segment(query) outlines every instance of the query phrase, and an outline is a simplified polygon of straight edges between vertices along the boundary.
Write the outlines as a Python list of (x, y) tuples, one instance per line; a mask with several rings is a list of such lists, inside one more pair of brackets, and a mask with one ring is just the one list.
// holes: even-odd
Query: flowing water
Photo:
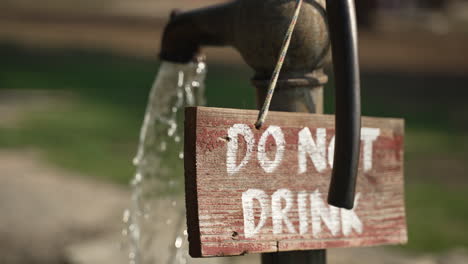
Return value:
[(141, 129), (140, 140), (137, 154), (134, 160), (136, 172), (132, 182), (132, 206), (124, 212), (123, 220), (126, 226), (123, 232), (125, 239), (130, 264), (184, 264), (190, 262), (188, 255), (184, 201), (183, 158), (183, 130), (184, 106), (204, 105), (204, 81), (206, 73), (206, 66), (204, 62), (184, 64), (175, 64), (167, 62), (162, 62), (158, 74), (151, 90), (143, 125)]

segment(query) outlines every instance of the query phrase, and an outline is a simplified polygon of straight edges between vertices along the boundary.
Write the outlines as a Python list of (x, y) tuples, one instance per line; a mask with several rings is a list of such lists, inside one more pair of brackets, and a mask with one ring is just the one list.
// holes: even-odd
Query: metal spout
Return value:
[(235, 2), (195, 10), (187, 12), (183, 12), (173, 11), (169, 22), (166, 26), (163, 35), (161, 47), (160, 58), (164, 60), (179, 63), (186, 63), (194, 59), (199, 52), (201, 46), (207, 45), (212, 46), (219, 46), (230, 45), (232, 42), (232, 31), (233, 13), (235, 9)]

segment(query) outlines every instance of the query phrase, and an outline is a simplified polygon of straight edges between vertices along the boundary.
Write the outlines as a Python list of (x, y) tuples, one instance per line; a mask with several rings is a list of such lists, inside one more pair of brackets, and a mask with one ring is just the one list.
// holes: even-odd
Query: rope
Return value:
[(258, 118), (254, 126), (258, 129), (260, 129), (264, 123), (269, 111), (270, 106), (271, 102), (277, 83), (284, 61), (288, 51), (291, 40), (300, 12), (302, 6), (303, 0), (297, 0), (296, 9), (284, 39), (278, 61), (273, 72), (272, 78), (271, 78), (267, 94), (262, 109), (260, 110)]

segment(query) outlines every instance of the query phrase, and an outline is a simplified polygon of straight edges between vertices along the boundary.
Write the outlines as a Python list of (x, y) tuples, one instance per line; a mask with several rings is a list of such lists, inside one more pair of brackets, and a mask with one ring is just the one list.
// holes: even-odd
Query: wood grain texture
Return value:
[[(379, 129), (380, 133), (372, 145), (372, 168), (365, 171), (361, 157), (357, 189), (359, 200), (353, 212), (362, 224), (362, 231), (353, 230), (345, 233), (343, 209), (336, 220), (341, 221), (334, 233), (323, 221), (319, 223), (311, 221), (314, 216), (311, 203), (307, 199), (307, 232), (299, 232), (301, 221), (297, 197), (300, 192), (305, 192), (309, 195), (320, 193), (326, 204), (331, 172), (331, 166), (319, 172), (307, 155), (307, 171), (299, 174), (298, 155), (298, 132), (307, 127), (311, 131), (312, 137), (316, 140), (316, 128), (322, 128), (326, 133), (326, 146), (327, 150), (334, 134), (334, 117), (329, 115), (319, 115), (299, 113), (270, 112), (263, 129), (257, 130), (253, 127), (259, 111), (196, 107), (186, 109), (185, 132), (185, 168), (187, 220), (191, 257), (223, 256), (283, 251), (320, 249), (342, 247), (355, 247), (406, 243), (407, 237), (404, 201), (403, 156), (404, 122), (400, 119), (363, 117), (363, 127)], [(242, 198), (242, 194), (251, 189), (263, 190), (268, 196), (271, 203), (272, 196), (277, 190), (286, 189), (293, 193), (292, 207), (286, 214), (293, 226), (293, 232), (282, 222), (282, 232), (275, 234), (271, 211), (261, 231), (252, 236), (246, 236)], [(236, 173), (228, 173), (226, 163), (227, 159), (228, 143), (233, 139), (228, 137), (228, 130), (236, 124), (248, 125), (254, 136), (255, 145), (249, 162)], [(283, 158), (275, 170), (269, 173), (259, 164), (257, 156), (259, 140), (266, 129), (273, 125), (280, 127), (284, 135), (285, 147)], [(265, 146), (267, 156), (273, 161), (277, 148), (275, 142), (270, 135)], [(241, 161), (245, 155), (247, 148), (244, 138), (240, 136), (238, 140), (237, 163)], [(258, 224), (261, 217), (259, 202), (254, 202), (254, 223)], [(317, 225), (321, 225), (321, 232), (312, 232)], [(280, 201), (280, 207), (285, 207), (284, 201)]]

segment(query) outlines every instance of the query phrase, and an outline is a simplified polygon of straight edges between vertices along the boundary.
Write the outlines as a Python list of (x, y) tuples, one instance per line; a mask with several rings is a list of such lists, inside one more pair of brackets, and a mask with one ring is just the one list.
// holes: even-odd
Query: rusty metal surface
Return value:
[[(255, 72), (254, 80), (269, 80), (277, 61), (282, 42), (295, 8), (295, 0), (240, 0), (215, 6), (174, 15), (167, 26), (162, 40), (161, 57), (169, 60), (182, 62), (190, 60), (199, 50), (202, 45), (229, 45), (236, 48), (249, 66), (253, 68)], [(306, 1), (301, 11), (295, 32), (292, 37), (290, 49), (284, 63), (280, 80), (297, 79), (308, 80), (311, 73), (323, 67), (327, 59), (330, 48), (330, 44), (325, 13), (325, 4), (323, 0), (316, 1)], [(316, 76), (320, 79), (325, 77)]]

